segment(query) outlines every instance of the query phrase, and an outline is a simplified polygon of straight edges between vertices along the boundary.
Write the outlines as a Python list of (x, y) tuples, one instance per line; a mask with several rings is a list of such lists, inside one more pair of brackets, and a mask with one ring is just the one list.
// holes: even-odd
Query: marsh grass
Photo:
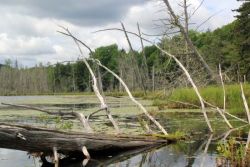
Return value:
[[(153, 101), (153, 105), (159, 107), (159, 109), (170, 108), (194, 108), (196, 107), (191, 105), (180, 103), (178, 102), (190, 103), (199, 106), (200, 106), (199, 100), (193, 89), (189, 88), (183, 88), (179, 89), (175, 89), (169, 97), (163, 96), (162, 95), (154, 98)], [(240, 86), (238, 85), (227, 85), (225, 86), (226, 92), (226, 109), (228, 109), (230, 113), (240, 114), (244, 114), (244, 107), (243, 102), (241, 97), (241, 93)], [(210, 103), (215, 105), (221, 108), (223, 108), (223, 91), (221, 87), (217, 86), (210, 86), (199, 89), (203, 98)], [(244, 87), (245, 95), (249, 104), (250, 104), (250, 84), (245, 84)]]

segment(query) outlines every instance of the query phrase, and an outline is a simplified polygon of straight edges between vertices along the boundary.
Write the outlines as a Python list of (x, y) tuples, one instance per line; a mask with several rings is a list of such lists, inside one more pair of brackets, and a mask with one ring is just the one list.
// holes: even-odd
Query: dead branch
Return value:
[(88, 120), (94, 115), (101, 111), (105, 110), (104, 109), (100, 109), (92, 113), (87, 116), (87, 120)]
[(219, 73), (220, 77), (223, 90), (223, 108), (222, 112), (217, 106), (216, 108), (217, 110), (223, 118), (227, 124), (231, 129), (233, 128), (229, 121), (228, 120), (225, 115), (226, 107), (226, 95), (224, 83), (222, 74), (221, 70), (221, 66), (219, 63)]
[(121, 21), (121, 25), (127, 41), (129, 45), (130, 50), (132, 54), (131, 58), (131, 62), (134, 67), (133, 69), (135, 74), (135, 78), (137, 78), (137, 80), (138, 80), (140, 84), (138, 85), (142, 86), (144, 92), (146, 95), (146, 89), (143, 81), (142, 78), (138, 65), (138, 64), (135, 58), (135, 54), (133, 53), (135, 53), (134, 49), (133, 49), (129, 38), (124, 25)]
[(245, 110), (247, 114), (248, 122), (250, 125), (250, 113), (247, 101), (245, 96), (243, 86), (241, 82), (240, 84), (241, 90), (241, 94), (245, 109)]
[(200, 167), (203, 167), (204, 165), (205, 160), (206, 156), (205, 156), (207, 153), (209, 147), (211, 143), (213, 136), (213, 134), (211, 134), (207, 142), (203, 153)]
[(79, 119), (83, 126), (87, 131), (87, 132), (92, 133), (93, 133), (93, 131), (85, 117), (82, 113), (78, 113), (73, 111), (69, 112), (61, 112), (63, 111), (53, 112), (48, 110), (35, 107), (25, 105), (21, 105), (6, 103), (1, 103), (2, 105), (13, 106), (13, 107), (29, 109), (43, 112), (44, 113), (51, 115), (57, 115), (62, 117), (65, 116), (73, 116)]
[(215, 13), (210, 16), (204, 21), (199, 25), (196, 27), (195, 31), (198, 31), (198, 29), (212, 18), (218, 14), (222, 12), (223, 11), (219, 11)]
[(200, 8), (204, 2), (206, 0), (202, 0), (198, 6), (192, 13), (189, 17), (189, 20), (194, 14), (195, 16), (195, 14)]
[(68, 33), (61, 33), (68, 36), (72, 38), (77, 46), (81, 55), (82, 55), (83, 59), (83, 61), (87, 67), (91, 75), (93, 82), (92, 86), (95, 94), (99, 100), (101, 104), (101, 109), (105, 109), (106, 113), (107, 114), (109, 119), (113, 125), (117, 133), (120, 133), (120, 130), (117, 124), (113, 118), (110, 112), (106, 103), (105, 102), (104, 98), (101, 94), (98, 88), (97, 84), (97, 80), (92, 69), (91, 68), (89, 64), (84, 57), (84, 56), (79, 44), (80, 43), (89, 49), (90, 52), (93, 53), (91, 49), (84, 43), (79, 40), (77, 40), (77, 38), (73, 36), (71, 32), (67, 29), (63, 27), (60, 27)]
[(191, 84), (196, 94), (197, 95), (200, 102), (203, 114), (206, 122), (208, 126), (210, 131), (213, 132), (213, 129), (212, 128), (209, 120), (205, 109), (205, 105), (203, 101), (203, 99), (198, 90), (198, 89), (189, 73), (180, 61), (173, 55), (164, 50), (160, 47), (157, 45), (155, 45), (157, 48), (167, 55), (175, 60), (175, 61), (184, 72), (187, 77), (187, 78)]
[[(200, 94), (197, 87), (194, 82), (189, 73), (179, 60), (173, 55), (164, 50), (160, 47), (149, 40), (148, 40), (133, 32), (125, 31), (127, 32), (128, 33), (136, 36), (147, 42), (148, 42), (158, 48), (161, 52), (165, 54), (171, 58), (175, 60), (175, 61), (183, 71), (185, 75), (186, 75), (194, 90), (198, 97), (201, 104), (202, 111), (207, 124), (211, 132), (213, 132), (210, 122), (208, 118), (205, 110), (205, 106), (204, 103), (206, 103), (213, 107), (217, 111), (218, 111), (229, 127), (232, 128), (232, 126), (229, 122), (225, 116), (226, 115), (221, 114), (221, 112), (219, 108), (213, 105), (212, 105), (204, 100)], [(110, 28), (108, 29), (104, 29), (96, 31), (94, 32), (98, 32), (112, 30), (124, 31), (126, 30), (122, 30), (124, 29), (114, 28)], [(247, 122), (246, 121), (235, 116), (229, 113), (224, 111), (224, 113), (230, 116), (243, 122)]]
[[(229, 113), (225, 111), (224, 112), (224, 113), (231, 117), (236, 119), (242, 122), (247, 123), (248, 123), (248, 122), (240, 118)], [(211, 108), (218, 111), (218, 108), (220, 110), (218, 107), (204, 100), (204, 103), (210, 106), (211, 107), (213, 107)]]
[(55, 167), (59, 167), (59, 159), (57, 151), (57, 148), (55, 147), (53, 147), (54, 161)]
[(220, 77), (223, 90), (223, 109), (225, 113), (226, 107), (226, 95), (224, 83), (222, 74), (221, 70), (221, 66), (219, 63), (219, 73)]
[[(147, 63), (146, 56), (145, 54), (143, 41), (141, 37), (141, 32), (140, 27), (138, 22), (137, 24), (138, 34), (140, 37), (140, 39), (142, 51), (143, 60), (142, 58), (143, 62), (142, 60), (143, 64), (142, 62), (143, 66), (143, 71), (145, 71), (144, 79), (147, 81), (145, 82), (148, 83), (149, 75)], [(145, 85), (148, 86), (147, 84)]]
[(84, 147), (83, 145), (82, 150), (83, 153), (85, 157), (86, 156), (87, 159), (90, 159), (91, 158), (89, 153), (85, 145)]
[(225, 115), (223, 111), (221, 111), (221, 110), (218, 106), (216, 109), (222, 117), (230, 129), (234, 128), (233, 127), (228, 120)]
[(147, 111), (142, 104), (135, 99), (131, 93), (129, 89), (123, 80), (116, 74), (108, 68), (102, 64), (99, 60), (93, 59), (89, 59), (93, 61), (106, 70), (119, 80), (119, 81), (123, 86), (131, 100), (136, 104), (138, 105), (138, 106), (151, 121), (166, 135), (168, 134), (166, 130), (161, 126), (159, 122), (154, 119)]
[[(203, 114), (206, 122), (208, 126), (210, 131), (213, 132), (213, 130), (212, 128), (209, 120), (205, 109), (205, 105), (203, 101), (203, 99), (198, 90), (198, 89), (189, 73), (185, 67), (183, 65), (176, 57), (176, 56), (171, 54), (163, 49), (159, 46), (148, 40), (144, 38), (141, 38), (138, 34), (131, 32), (125, 31), (128, 33), (133, 34), (142, 39), (148, 42), (153, 45), (157, 48), (163, 53), (171, 58), (175, 60), (175, 61), (182, 70), (191, 84), (196, 94), (197, 95), (201, 105), (202, 111)], [(96, 31), (97, 32), (109, 30), (113, 30), (126, 31), (118, 28), (110, 28), (112, 29), (107, 29)]]
[(194, 45), (189, 37), (187, 32), (185, 30), (185, 28), (184, 28), (176, 14), (174, 12), (168, 0), (163, 0), (166, 5), (171, 17), (172, 17), (173, 21), (174, 22), (172, 23), (180, 29), (180, 31), (184, 37), (186, 42), (187, 42), (188, 46), (193, 50), (195, 54), (198, 58), (203, 64), (205, 68), (209, 74), (212, 78), (215, 78), (213, 72), (206, 62), (197, 49)]

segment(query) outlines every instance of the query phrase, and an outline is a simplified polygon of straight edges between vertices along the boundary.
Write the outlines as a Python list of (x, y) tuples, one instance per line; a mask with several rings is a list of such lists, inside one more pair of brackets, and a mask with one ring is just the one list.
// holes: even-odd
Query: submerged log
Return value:
[(43, 152), (44, 154), (48, 154), (52, 152), (54, 147), (58, 148), (57, 149), (58, 153), (62, 153), (67, 155), (73, 152), (82, 152), (83, 145), (87, 148), (90, 153), (109, 152), (113, 150), (118, 151), (126, 150), (144, 147), (149, 146), (155, 146), (171, 142), (171, 140), (158, 139), (154, 137), (147, 136), (117, 135), (95, 134), (88, 133), (70, 132), (66, 132), (55, 130), (23, 125), (19, 125), (0, 123), (0, 147), (3, 148), (16, 149), (31, 152)]

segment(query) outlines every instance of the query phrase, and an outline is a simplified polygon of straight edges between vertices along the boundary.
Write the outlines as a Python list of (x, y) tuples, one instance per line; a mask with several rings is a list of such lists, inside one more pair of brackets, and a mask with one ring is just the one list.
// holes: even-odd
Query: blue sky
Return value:
[[(159, 0), (86, 0), (82, 1), (66, 0), (14, 0), (8, 1), (4, 0), (0, 0), (0, 8), (1, 12), (0, 19), (0, 63), (4, 63), (5, 59), (19, 60), (17, 61), (24, 66), (33, 66), (41, 62), (46, 65), (48, 61), (52, 63), (68, 60), (76, 60), (79, 55), (76, 48), (71, 40), (55, 32), (60, 29), (57, 25), (62, 25), (69, 28), (75, 35), (87, 43), (93, 49), (100, 46), (116, 43), (122, 48), (128, 49), (128, 45), (124, 36), (121, 32), (105, 32), (94, 34), (92, 32), (100, 29), (114, 27), (120, 27), (120, 21), (124, 22), (126, 29), (137, 32), (136, 23), (140, 23), (142, 31), (149, 34), (158, 34), (164, 31), (164, 27), (158, 28), (155, 25), (157, 20), (161, 18), (168, 18), (164, 4)], [(235, 0), (205, 0), (202, 6), (192, 18), (190, 22), (192, 22), (192, 28), (195, 28), (207, 18), (215, 13), (219, 12), (198, 30), (203, 31), (209, 29), (214, 29), (233, 21), (236, 14), (232, 12), (232, 9), (237, 9), (240, 3)], [(189, 0), (190, 5), (189, 9), (191, 13), (200, 3), (202, 0)], [(170, 0), (171, 4), (177, 13), (181, 12), (180, 7), (176, 4), (182, 0)], [(134, 48), (140, 50), (139, 40), (133, 37), (131, 37)], [(87, 57), (89, 52), (84, 50)], [(155, 42), (157, 39), (151, 38)]]

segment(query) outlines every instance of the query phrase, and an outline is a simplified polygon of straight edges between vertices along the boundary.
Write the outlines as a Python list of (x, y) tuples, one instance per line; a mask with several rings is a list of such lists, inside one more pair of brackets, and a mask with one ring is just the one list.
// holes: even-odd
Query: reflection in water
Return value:
[(0, 166), (3, 167), (35, 167), (42, 166), (39, 163), (38, 159), (31, 157), (28, 156), (26, 152), (14, 150), (6, 149), (0, 149)]
[(201, 165), (199, 166), (204, 167), (205, 155), (206, 157), (207, 152), (212, 140), (213, 136), (213, 134), (211, 134), (206, 144), (203, 155), (202, 154), (203, 157), (202, 158)]
[[(201, 151), (192, 155), (187, 155), (189, 149), (196, 150), (191, 147), (199, 149), (198, 145), (194, 143), (187, 143), (182, 142), (166, 146), (155, 150), (151, 150), (129, 158), (129, 157), (125, 160), (116, 159), (116, 157), (111, 157), (101, 158), (100, 160), (96, 159), (91, 159), (86, 166), (90, 167), (99, 166), (122, 167), (136, 167), (134, 166), (143, 167), (175, 167), (173, 166), (179, 167), (200, 166), (200, 164), (203, 163), (205, 167), (215, 166), (215, 156), (213, 153), (203, 154), (203, 151)], [(38, 161), (28, 157), (25, 152), (9, 150), (4, 149), (0, 149), (0, 153), (1, 157), (0, 162), (0, 166), (8, 167), (25, 166), (29, 167), (34, 166), (39, 166)], [(65, 159), (60, 161), (60, 166), (64, 167), (78, 167), (82, 166), (82, 159), (81, 161)], [(48, 162), (44, 161), (42, 167), (49, 167), (54, 165)], [(124, 157), (121, 158), (124, 159)]]
[[(143, 167), (198, 167), (202, 165), (206, 167), (212, 167), (216, 166), (216, 149), (217, 139), (226, 138), (239, 129), (232, 130), (227, 133), (223, 133), (225, 129), (219, 120), (216, 119), (216, 115), (212, 115), (212, 123), (218, 130), (214, 136), (209, 136), (207, 127), (201, 114), (199, 113), (194, 114), (186, 113), (167, 113), (159, 112), (156, 116), (160, 123), (166, 127), (169, 132), (173, 132), (180, 131), (187, 132), (190, 139), (186, 141), (182, 141), (166, 146), (138, 154), (122, 156), (95, 157), (94, 155), (91, 155), (92, 159), (87, 163), (88, 167), (104, 166), (117, 167), (136, 167), (134, 166)], [(38, 158), (29, 157), (26, 152), (4, 149), (0, 149), (0, 167), (44, 167), (55, 166), (49, 161), (45, 161), (43, 158), (43, 162), (37, 159)], [(138, 126), (133, 124), (135, 116), (133, 112), (128, 119), (124, 119), (124, 115), (116, 117), (120, 124), (124, 124), (124, 129), (138, 129)], [(60, 161), (60, 166), (71, 167), (83, 167), (83, 159), (64, 159)], [(51, 107), (68, 108), (85, 108), (92, 107), (97, 104), (92, 103), (88, 106), (84, 104), (80, 104), (75, 106), (53, 104), (55, 105)], [(32, 124), (37, 124), (37, 118), (33, 117), (28, 120), (24, 118), (10, 119), (18, 123), (30, 122)], [(24, 99), (22, 97), (15, 97), (16, 101)], [(11, 99), (1, 98), (7, 101)], [(3, 121), (11, 122), (9, 120), (5, 119)], [(35, 97), (27, 97), (26, 98), (32, 99)], [(101, 123), (103, 128), (103, 122), (99, 122)], [(46, 97), (38, 97), (41, 98), (48, 98)], [(114, 107), (118, 104), (114, 104)], [(96, 122), (90, 122), (93, 124)], [(238, 122), (232, 122), (235, 124)], [(249, 141), (250, 143), (250, 136)]]
[[(182, 141), (159, 148), (151, 150), (135, 155), (136, 154), (131, 155), (98, 157), (91, 155), (92, 159), (88, 162), (86, 166), (91, 167), (101, 166), (120, 167), (136, 167), (134, 166), (143, 167), (198, 167), (203, 165), (205, 167), (212, 167), (216, 166), (216, 147), (217, 141), (215, 141), (216, 138), (220, 139), (225, 137), (223, 133), (218, 133), (221, 135), (207, 136), (207, 130), (201, 125), (204, 125), (203, 122), (196, 122), (197, 124), (191, 123), (189, 121), (185, 122), (179, 118), (174, 123), (174, 119), (175, 118), (171, 117), (172, 121), (165, 127), (169, 127), (169, 124), (172, 124), (172, 127), (181, 127), (177, 125), (181, 122), (181, 126), (187, 128), (186, 124), (192, 125), (189, 130), (187, 130), (192, 136), (187, 141)], [(30, 167), (37, 166), (42, 167), (46, 167), (55, 166), (51, 163), (44, 160), (42, 166), (37, 159), (29, 158), (26, 152), (16, 151), (14, 150), (0, 149), (0, 167), (14, 167), (19, 166)], [(60, 167), (83, 167), (83, 159), (72, 159), (67, 158), (60, 161)], [(226, 133), (226, 136), (228, 136), (235, 131), (231, 130), (230, 133)], [(195, 134), (191, 129), (195, 129)], [(177, 129), (173, 129), (174, 132)]]

